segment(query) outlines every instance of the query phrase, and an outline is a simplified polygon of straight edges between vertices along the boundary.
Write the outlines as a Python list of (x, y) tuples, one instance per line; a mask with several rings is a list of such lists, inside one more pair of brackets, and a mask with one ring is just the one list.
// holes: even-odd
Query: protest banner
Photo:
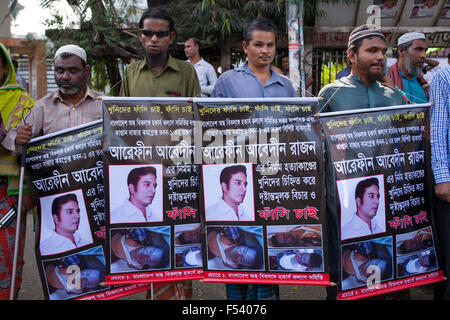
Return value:
[(192, 104), (184, 98), (105, 98), (103, 99), (104, 109), (104, 131), (103, 154), (105, 173), (106, 241), (107, 272), (106, 284), (117, 284), (154, 282), (158, 285), (165, 281), (185, 280), (202, 278), (203, 270), (201, 247), (201, 229), (198, 208), (198, 167), (193, 163), (194, 149), (192, 142), (194, 123)]
[(102, 124), (100, 120), (85, 125), (32, 139), (28, 145), (25, 162), (26, 177), (30, 191), (38, 203), (35, 254), (46, 299), (55, 300), (77, 299), (92, 300), (114, 299), (148, 289), (150, 285), (104, 286), (106, 269), (105, 250), (105, 218), (102, 149)]
[(201, 163), (199, 203), (205, 234), (203, 262), (204, 282), (329, 285), (327, 262), (323, 186), (323, 158), (320, 122), (312, 117), (317, 111), (318, 98), (281, 98), (235, 99), (209, 98), (193, 100), (199, 127), (195, 132), (195, 141), (202, 143), (196, 150), (196, 163)]
[(339, 242), (339, 264), (338, 299), (358, 299), (427, 284), (443, 280), (443, 272), (439, 266), (439, 249), (436, 245), (436, 240), (431, 209), (430, 192), (432, 186), (430, 164), (430, 126), (429, 105), (424, 104), (326, 113), (320, 114), (322, 126), (325, 134), (327, 159), (327, 174), (332, 175), (332, 185), (327, 185), (327, 191), (336, 195), (334, 210), (337, 214)]

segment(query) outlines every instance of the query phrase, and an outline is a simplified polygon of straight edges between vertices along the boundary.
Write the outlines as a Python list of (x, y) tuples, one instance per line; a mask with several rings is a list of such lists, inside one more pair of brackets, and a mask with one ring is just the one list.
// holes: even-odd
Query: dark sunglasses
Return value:
[(141, 29), (142, 34), (148, 37), (153, 37), (153, 35), (155, 35), (159, 38), (163, 38), (168, 36), (170, 35), (170, 31), (169, 30), (155, 31), (148, 29)]

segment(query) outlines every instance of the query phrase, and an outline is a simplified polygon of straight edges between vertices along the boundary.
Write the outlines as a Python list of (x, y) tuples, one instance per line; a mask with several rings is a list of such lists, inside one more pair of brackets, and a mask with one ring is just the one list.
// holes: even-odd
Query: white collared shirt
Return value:
[(59, 234), (52, 230), (49, 237), (41, 242), (40, 247), (41, 255), (48, 255), (60, 253), (79, 248), (92, 243), (92, 241), (89, 241), (83, 238), (75, 231), (74, 236), (75, 244), (70, 239)]
[[(201, 96), (206, 97), (211, 94), (215, 84), (217, 80), (217, 75), (212, 65), (207, 62), (201, 57), (200, 61), (193, 65), (197, 73), (198, 78), (201, 89)], [(189, 59), (187, 61), (192, 64)]]
[(206, 221), (254, 221), (254, 217), (247, 215), (243, 208), (242, 204), (238, 206), (238, 215), (236, 215), (234, 209), (221, 198), (217, 203), (210, 207), (206, 211)]
[(146, 213), (145, 217), (139, 209), (132, 203), (127, 199), (123, 204), (123, 205), (111, 211), (110, 216), (110, 223), (134, 223), (157, 222), (161, 222), (163, 221), (162, 217), (162, 213), (153, 213), (151, 206), (146, 206)]
[(341, 240), (352, 238), (361, 237), (381, 233), (385, 231), (380, 227), (378, 225), (374, 219), (371, 220), (371, 228), (369, 228), (369, 225), (364, 221), (355, 213), (352, 218), (346, 225), (342, 227)]

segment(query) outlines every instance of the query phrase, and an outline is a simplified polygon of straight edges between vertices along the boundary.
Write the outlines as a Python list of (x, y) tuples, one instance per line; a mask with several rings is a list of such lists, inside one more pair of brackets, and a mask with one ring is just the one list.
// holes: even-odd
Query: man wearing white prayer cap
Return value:
[(26, 125), (22, 124), (17, 126), (17, 134), (15, 140), (14, 150), (20, 153), (21, 145), (25, 144), (32, 138), (37, 136), (44, 135), (94, 121), (102, 118), (102, 101), (96, 98), (103, 94), (90, 88), (89, 83), (91, 72), (91, 68), (88, 64), (87, 54), (83, 48), (73, 44), (69, 44), (61, 47), (56, 50), (54, 58), (54, 76), (58, 89), (50, 92), (45, 96), (37, 100), (28, 117)]
[(87, 63), (87, 55), (84, 49), (76, 45), (70, 44), (69, 45), (65, 45), (61, 47), (55, 52), (55, 56), (54, 57), (55, 59), (62, 54), (66, 54), (75, 55), (82, 59), (82, 62), (83, 60), (86, 65)]
[[(399, 37), (397, 41), (397, 51), (398, 61), (388, 69), (388, 75), (399, 89), (403, 91), (411, 103), (427, 103), (429, 99), (428, 93), (429, 85), (423, 77), (423, 73), (437, 65), (439, 62), (427, 59), (426, 55), (427, 47), (426, 38), (424, 34), (419, 32), (409, 32), (411, 33), (406, 33)], [(426, 68), (424, 64), (428, 64)]]

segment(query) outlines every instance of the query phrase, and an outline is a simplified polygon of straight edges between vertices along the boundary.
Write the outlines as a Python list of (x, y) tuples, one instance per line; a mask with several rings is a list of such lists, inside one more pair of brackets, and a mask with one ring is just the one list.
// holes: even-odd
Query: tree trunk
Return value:
[(110, 95), (115, 96), (119, 96), (120, 91), (120, 87), (119, 83), (121, 82), (121, 77), (119, 71), (117, 59), (112, 59), (108, 61), (106, 65), (108, 74), (109, 82), (111, 84), (111, 88)]
[(229, 42), (225, 42), (223, 46), (220, 47), (220, 65), (222, 68), (222, 73), (228, 70), (230, 70), (231, 66), (231, 47)]

